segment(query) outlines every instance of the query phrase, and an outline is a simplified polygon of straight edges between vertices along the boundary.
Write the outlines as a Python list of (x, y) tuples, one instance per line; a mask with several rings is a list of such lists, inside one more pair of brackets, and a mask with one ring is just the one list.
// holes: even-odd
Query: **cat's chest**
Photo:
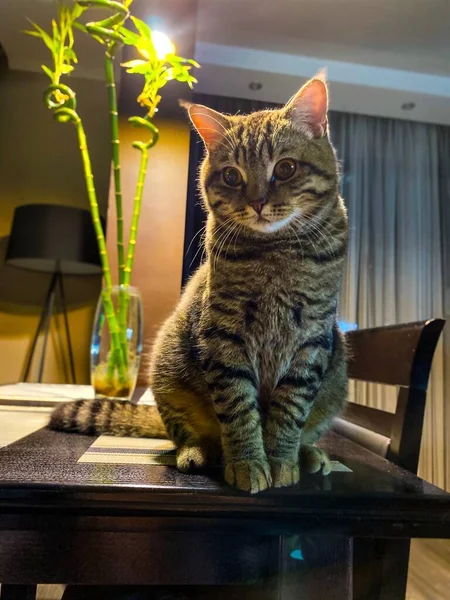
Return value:
[(254, 291), (253, 300), (249, 303), (252, 310), (252, 317), (249, 319), (247, 305), (244, 332), (249, 344), (253, 349), (268, 352), (274, 352), (278, 355), (290, 352), (292, 346), (298, 345), (298, 341), (302, 334), (302, 318), (303, 306), (299, 300), (300, 296), (298, 288), (279, 284), (277, 285), (267, 285), (266, 288)]
[(216, 281), (212, 281), (210, 301), (219, 311), (211, 314), (221, 321), (215, 324), (225, 325), (240, 335), (245, 342), (247, 353), (255, 365), (264, 362), (271, 371), (277, 371), (291, 359), (293, 353), (305, 335), (305, 325), (308, 326), (309, 309), (304, 297), (311, 285), (309, 274), (301, 263), (287, 260), (280, 260), (276, 262), (254, 264), (251, 268), (229, 273), (227, 277), (223, 275)]
[(260, 398), (263, 403), (270, 397), (271, 392), (279, 379), (288, 369), (296, 349), (301, 342), (304, 331), (302, 324), (302, 307), (298, 300), (298, 289), (279, 283), (275, 286), (268, 286), (264, 289), (259, 291), (259, 296), (255, 303), (257, 307), (254, 313), (254, 320), (246, 323), (244, 337), (246, 341), (248, 355), (258, 375), (260, 386)]

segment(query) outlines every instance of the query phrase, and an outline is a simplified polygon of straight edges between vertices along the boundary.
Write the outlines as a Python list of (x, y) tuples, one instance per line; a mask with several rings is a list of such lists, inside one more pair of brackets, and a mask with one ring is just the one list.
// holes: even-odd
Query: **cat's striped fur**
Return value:
[[(269, 487), (296, 484), (301, 466), (310, 472), (330, 472), (330, 462), (324, 453), (313, 445), (344, 406), (347, 394), (345, 348), (336, 323), (337, 299), (347, 247), (347, 219), (338, 190), (337, 161), (326, 130), (327, 91), (322, 79), (311, 80), (284, 109), (230, 118), (195, 104), (187, 108), (208, 149), (200, 179), (208, 214), (205, 262), (191, 279), (175, 311), (162, 328), (155, 343), (151, 366), (151, 381), (162, 422), (154, 408), (109, 401), (81, 401), (57, 408), (51, 420), (52, 427), (73, 431), (119, 435), (168, 436), (177, 444), (177, 467), (183, 471), (203, 467), (223, 454), (226, 482), (253, 493)], [(294, 175), (286, 181), (275, 179), (280, 160), (289, 159), (280, 171), (294, 169)], [(225, 183), (224, 167), (233, 168), (232, 176), (243, 181), (233, 188)]]

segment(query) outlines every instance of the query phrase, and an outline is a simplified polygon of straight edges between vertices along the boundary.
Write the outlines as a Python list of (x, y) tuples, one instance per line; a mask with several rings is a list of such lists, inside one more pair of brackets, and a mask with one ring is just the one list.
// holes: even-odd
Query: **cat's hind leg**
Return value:
[(303, 444), (300, 449), (300, 467), (301, 471), (311, 474), (321, 473), (323, 475), (328, 475), (332, 469), (332, 465), (328, 455), (323, 449), (314, 445)]
[(220, 456), (220, 431), (218, 422), (210, 404), (194, 392), (181, 386), (172, 386), (172, 389), (165, 391), (154, 391), (156, 401), (163, 421), (169, 436), (176, 446), (178, 471), (188, 472), (212, 466), (217, 462)]

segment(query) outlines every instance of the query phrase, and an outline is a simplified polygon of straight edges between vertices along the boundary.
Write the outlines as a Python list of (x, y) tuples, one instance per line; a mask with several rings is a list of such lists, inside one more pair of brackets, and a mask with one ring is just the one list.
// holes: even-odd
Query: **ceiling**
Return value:
[[(278, 102), (285, 102), (304, 81), (322, 67), (326, 67), (330, 86), (331, 109), (439, 123), (450, 124), (450, 0), (295, 0), (135, 0), (135, 7), (143, 18), (151, 18), (157, 13), (179, 47), (180, 52), (194, 53), (203, 67), (198, 74), (198, 91)], [(0, 42), (5, 48), (11, 69), (37, 70), (46, 57), (46, 49), (32, 39), (19, 34), (27, 16), (43, 24), (49, 21), (54, 13), (55, 0), (0, 0)], [(97, 78), (103, 77), (102, 54), (97, 44), (84, 38), (76, 44), (80, 60), (79, 76)], [(251, 82), (262, 83), (262, 88), (256, 92), (248, 88)], [(414, 109), (409, 111), (401, 109), (404, 103), (415, 103)], [(189, 3), (189, 15), (184, 7)]]
[(203, 41), (219, 44), (328, 59), (445, 75), (450, 75), (450, 0), (200, 0), (198, 15), (198, 38)]

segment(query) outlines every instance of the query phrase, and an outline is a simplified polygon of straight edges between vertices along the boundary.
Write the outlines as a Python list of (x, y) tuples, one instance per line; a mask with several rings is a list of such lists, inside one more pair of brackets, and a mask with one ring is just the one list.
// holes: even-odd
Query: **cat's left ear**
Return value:
[(293, 121), (294, 125), (305, 133), (309, 133), (316, 138), (324, 137), (328, 131), (328, 121), (327, 117), (328, 107), (328, 91), (324, 72), (320, 72), (303, 86), (289, 101), (285, 107), (286, 115)]
[(180, 105), (186, 109), (191, 120), (196, 129), (203, 140), (208, 150), (220, 142), (224, 136), (231, 123), (230, 118), (223, 114), (205, 106), (184, 101), (180, 101)]

